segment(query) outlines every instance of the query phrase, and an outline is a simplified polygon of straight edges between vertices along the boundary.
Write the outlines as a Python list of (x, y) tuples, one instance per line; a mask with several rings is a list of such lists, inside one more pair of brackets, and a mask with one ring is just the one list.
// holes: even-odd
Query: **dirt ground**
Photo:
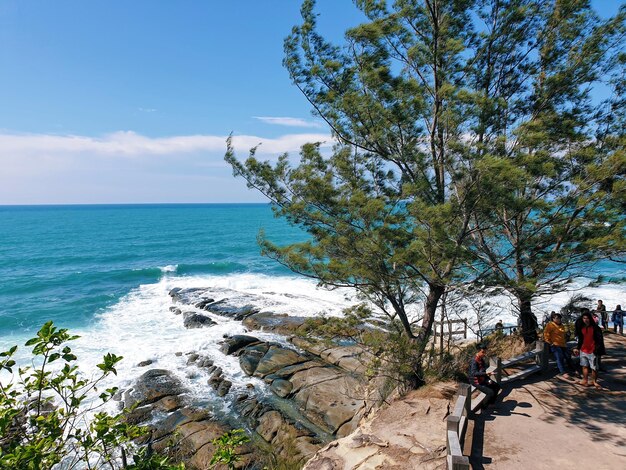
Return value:
[(502, 470), (531, 469), (589, 468), (596, 470), (626, 468), (626, 338), (609, 332), (605, 336), (607, 355), (602, 357), (602, 367), (607, 371), (599, 373), (599, 381), (604, 390), (599, 390), (577, 384), (575, 380), (565, 381), (556, 375), (556, 366), (545, 375), (536, 374), (524, 380), (514, 381), (504, 388), (496, 404), (476, 416), (472, 440), (467, 439), (466, 450), (472, 452), (471, 462), (474, 469)]

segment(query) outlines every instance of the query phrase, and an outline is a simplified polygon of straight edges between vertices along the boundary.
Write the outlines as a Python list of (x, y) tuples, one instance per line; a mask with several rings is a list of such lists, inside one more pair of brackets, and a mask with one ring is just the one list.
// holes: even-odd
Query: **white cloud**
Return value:
[(308, 121), (304, 119), (291, 117), (276, 117), (258, 116), (254, 116), (254, 118), (268, 124), (284, 126), (295, 127), (312, 127), (319, 128), (323, 127), (323, 123), (316, 121)]
[[(225, 152), (227, 135), (195, 135), (152, 138), (128, 131), (119, 131), (101, 138), (72, 135), (24, 134), (0, 134), (0, 159), (9, 158), (13, 159), (28, 155), (63, 155), (79, 153), (125, 156), (160, 155), (176, 155), (201, 152)], [(331, 135), (308, 133), (304, 134), (289, 134), (275, 138), (267, 138), (249, 135), (233, 136), (233, 145), (237, 151), (247, 151), (252, 147), (260, 144), (259, 153), (278, 153), (298, 151), (303, 144), (309, 142), (323, 142), (331, 146), (332, 140)]]
[[(101, 137), (71, 135), (17, 134), (0, 131), (0, 204), (170, 202), (251, 202), (264, 200), (259, 194), (246, 188), (245, 183), (241, 178), (233, 178), (230, 166), (224, 162), (227, 135), (195, 135), (152, 138), (132, 132), (118, 132)], [(325, 134), (302, 133), (270, 138), (251, 135), (233, 136), (233, 144), (239, 158), (247, 158), (249, 148), (259, 145), (257, 153), (261, 158), (272, 159), (285, 152), (296, 154), (305, 142), (324, 142), (327, 147), (333, 144), (332, 136)]]

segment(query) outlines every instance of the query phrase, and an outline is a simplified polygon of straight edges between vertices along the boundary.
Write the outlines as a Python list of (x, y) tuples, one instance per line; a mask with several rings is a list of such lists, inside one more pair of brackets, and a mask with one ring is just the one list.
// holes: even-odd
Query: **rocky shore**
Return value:
[[(173, 315), (181, 315), (185, 328), (210, 328), (216, 324), (215, 315), (243, 322), (249, 333), (223, 337), (219, 353), (237, 358), (240, 370), (245, 376), (262, 381), (262, 387), (248, 382), (245, 391), (235, 389), (228, 377), (234, 371), (225, 371), (202, 352), (181, 350), (177, 355), (186, 357), (186, 365), (197, 368), (197, 373), (206, 376), (207, 395), (218, 396), (223, 403), (194, 400), (174, 371), (151, 367), (151, 360), (142, 363), (148, 370), (140, 376), (132, 387), (121, 392), (118, 398), (125, 407), (132, 410), (127, 419), (134, 423), (147, 424), (152, 430), (149, 443), (152, 447), (186, 463), (189, 468), (206, 468), (214, 451), (212, 440), (230, 429), (242, 427), (254, 438), (242, 451), (242, 466), (247, 465), (251, 468), (269, 454), (286, 461), (303, 464), (318, 450), (333, 440), (347, 436), (356, 430), (359, 423), (380, 401), (380, 395), (364, 375), (365, 368), (363, 352), (354, 346), (327, 345), (306, 340), (293, 334), (305, 323), (306, 318), (261, 312), (255, 305), (255, 296), (234, 291), (199, 288), (184, 289), (176, 288), (169, 292), (173, 302), (170, 311)], [(279, 335), (284, 341), (261, 340), (254, 331)]]

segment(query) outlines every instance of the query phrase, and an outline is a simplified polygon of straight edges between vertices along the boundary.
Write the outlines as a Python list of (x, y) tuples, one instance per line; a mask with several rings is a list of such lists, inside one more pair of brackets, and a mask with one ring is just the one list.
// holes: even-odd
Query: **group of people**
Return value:
[[(606, 354), (604, 342), (603, 331), (608, 329), (608, 313), (603, 302), (599, 300), (595, 311), (583, 307), (580, 317), (575, 321), (574, 330), (578, 345), (571, 351), (575, 356), (579, 356), (582, 375), (579, 384), (585, 386), (592, 386), (598, 389), (602, 388), (598, 381), (598, 372), (600, 368), (601, 356)], [(571, 379), (570, 374), (567, 369), (580, 376), (572, 360), (566, 345), (567, 337), (566, 327), (562, 322), (562, 315), (553, 311), (544, 329), (544, 341), (550, 345), (550, 350), (555, 357), (560, 374), (566, 379)], [(476, 354), (470, 364), (469, 376), (471, 384), (487, 396), (485, 405), (494, 404), (501, 385), (491, 379), (487, 370), (486, 355), (488, 346), (484, 343), (480, 343)], [(611, 317), (614, 332), (623, 335), (624, 313), (621, 309), (621, 305), (617, 305)]]
[[(597, 381), (598, 371), (600, 367), (600, 357), (606, 353), (604, 343), (603, 332), (599, 325), (594, 319), (592, 312), (588, 309), (583, 309), (581, 315), (576, 321), (574, 327), (578, 345), (572, 350), (573, 354), (580, 357), (580, 365), (582, 369), (582, 379), (580, 384), (586, 386), (591, 385), (599, 389), (601, 388)], [(560, 374), (566, 379), (570, 378), (566, 366), (572, 371), (576, 371), (568, 350), (566, 346), (566, 330), (562, 322), (562, 314), (554, 313), (551, 320), (544, 329), (544, 341), (550, 345), (550, 350), (555, 357)], [(591, 374), (591, 383), (588, 381)]]

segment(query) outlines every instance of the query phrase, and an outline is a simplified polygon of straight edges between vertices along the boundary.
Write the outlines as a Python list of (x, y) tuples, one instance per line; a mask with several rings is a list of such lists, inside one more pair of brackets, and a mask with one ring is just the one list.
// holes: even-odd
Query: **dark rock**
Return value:
[(229, 391), (233, 383), (227, 380), (223, 380), (219, 385), (217, 389), (217, 395), (221, 397), (225, 396)]
[(200, 355), (196, 353), (192, 353), (188, 356), (187, 365), (189, 365), (197, 361), (197, 360), (200, 356)]
[(179, 351), (180, 352), (176, 352), (175, 355), (175, 356), (180, 357), (181, 357), (183, 353)]
[(260, 342), (257, 338), (251, 336), (245, 335), (233, 335), (225, 340), (220, 349), (221, 352), (227, 355), (229, 355), (240, 349), (253, 343)]
[(175, 306), (170, 306), (169, 309), (169, 311), (177, 315), (180, 315), (182, 313), (180, 309), (181, 308), (179, 308)]
[(199, 367), (202, 367), (207, 368), (213, 366), (214, 362), (210, 358), (206, 357), (202, 357), (201, 359), (197, 361), (196, 365)]
[(260, 343), (247, 346), (240, 351), (239, 360), (240, 366), (245, 373), (250, 376), (254, 373), (261, 359), (269, 349), (269, 343)]
[(179, 395), (185, 391), (180, 381), (169, 371), (162, 369), (153, 369), (146, 372), (140, 376), (132, 390), (128, 391), (124, 394), (124, 405), (128, 408), (136, 404), (140, 406), (144, 404), (150, 404), (166, 396)]
[(216, 324), (213, 320), (208, 317), (207, 316), (191, 312), (184, 312), (184, 326), (189, 329), (196, 328), (201, 328), (207, 326), (212, 326)]
[(224, 299), (205, 306), (205, 310), (215, 314), (227, 317), (240, 321), (251, 315), (256, 313), (260, 310), (252, 305), (236, 306), (228, 304), (228, 299)]
[(136, 425), (150, 420), (152, 415), (152, 411), (153, 409), (152, 405), (147, 405), (133, 408), (125, 417), (126, 422), (132, 425)]
[(153, 362), (153, 360), (149, 360), (151, 359), (143, 361), (142, 361), (137, 364), (138, 367), (144, 367), (152, 364)]
[(205, 309), (205, 307), (216, 301), (212, 298), (204, 298), (198, 302), (194, 304), (194, 306), (200, 309)]
[(293, 388), (293, 384), (287, 380), (278, 379), (273, 381), (270, 387), (273, 392), (280, 397), (284, 398), (290, 394)]

